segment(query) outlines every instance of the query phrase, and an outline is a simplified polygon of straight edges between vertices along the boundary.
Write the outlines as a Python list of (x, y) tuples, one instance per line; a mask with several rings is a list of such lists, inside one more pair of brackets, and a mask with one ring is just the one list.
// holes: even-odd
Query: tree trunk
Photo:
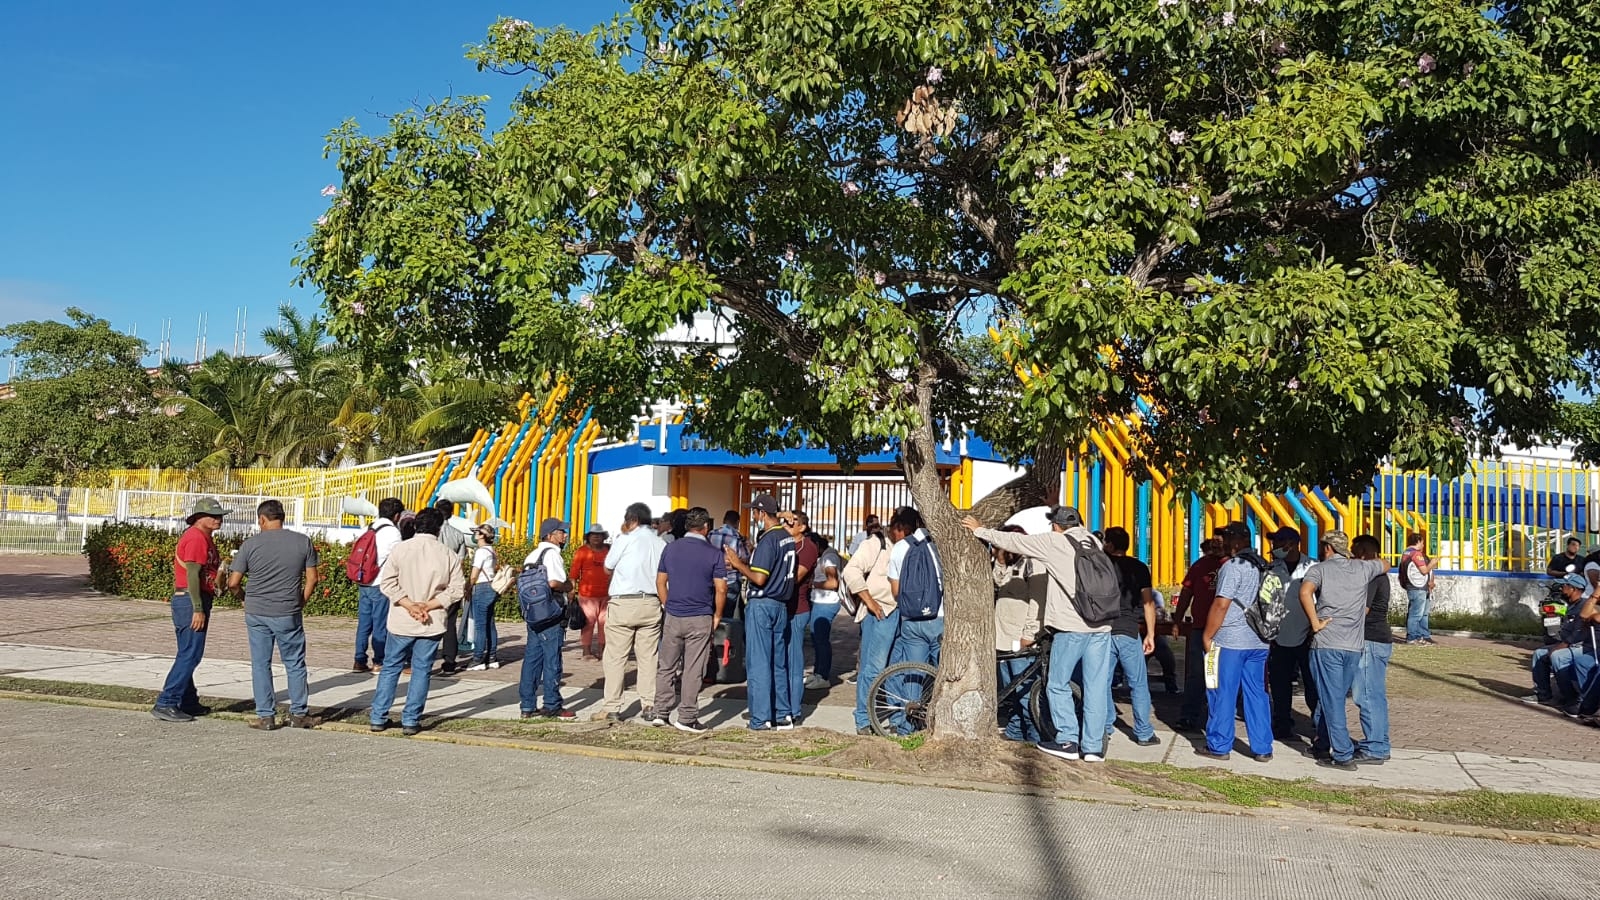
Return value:
[(982, 545), (963, 526), (937, 470), (932, 410), (934, 372), (926, 366), (917, 372), (916, 399), (921, 421), (903, 441), (902, 454), (908, 486), (938, 548), (944, 588), (945, 630), (940, 653), (940, 675), (933, 701), (934, 739), (993, 740), (996, 733), (996, 701), (997, 687), (994, 644), (993, 595), (990, 558)]

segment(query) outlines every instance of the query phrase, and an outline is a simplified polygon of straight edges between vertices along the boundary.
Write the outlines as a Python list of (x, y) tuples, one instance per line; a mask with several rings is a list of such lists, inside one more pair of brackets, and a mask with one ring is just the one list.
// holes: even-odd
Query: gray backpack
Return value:
[(1076, 590), (1072, 598), (1075, 609), (1088, 626), (1097, 627), (1110, 624), (1121, 615), (1123, 592), (1119, 572), (1114, 562), (1094, 539), (1082, 539), (1065, 534), (1076, 550), (1075, 557)]

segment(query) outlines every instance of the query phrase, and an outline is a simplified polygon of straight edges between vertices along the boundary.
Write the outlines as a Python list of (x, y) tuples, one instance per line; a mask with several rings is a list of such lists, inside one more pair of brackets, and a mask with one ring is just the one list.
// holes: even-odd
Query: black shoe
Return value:
[(665, 727), (671, 724), (670, 720), (664, 716), (657, 715), (652, 712), (646, 715), (643, 720), (645, 724), (654, 727)]
[(204, 705), (197, 704), (191, 707), (180, 707), (180, 711), (185, 713), (193, 717), (199, 717), (208, 715), (213, 711), (212, 708)]
[(435, 677), (453, 677), (457, 676), (459, 671), (457, 667), (453, 665), (447, 665), (442, 667), (435, 675)]
[(796, 724), (796, 720), (792, 717), (786, 716), (779, 719), (774, 723), (776, 730), (785, 731), (795, 730)]
[(369, 725), (369, 730), (373, 733), (380, 733), (385, 731), (391, 727), (392, 723), (387, 720), (385, 720), (379, 723), (373, 723)]
[(1354, 759), (1350, 759), (1342, 761), (1330, 757), (1326, 759), (1318, 759), (1316, 764), (1323, 767), (1338, 769), (1344, 771), (1357, 771), (1359, 767)]
[(1358, 764), (1365, 765), (1383, 765), (1390, 757), (1377, 757), (1358, 751), (1353, 757), (1353, 761)]
[(1134, 742), (1137, 746), (1148, 747), (1160, 745), (1161, 741), (1158, 736), (1153, 735), (1148, 738), (1143, 739), (1135, 738)]
[(876, 734), (870, 726), (857, 727), (856, 734), (859, 736), (871, 736)]
[(1221, 761), (1225, 761), (1231, 759), (1231, 752), (1223, 752), (1219, 753), (1209, 750), (1209, 748), (1199, 748), (1195, 751), (1197, 755)]
[(1269, 753), (1267, 754), (1253, 754), (1252, 757), (1256, 762), (1263, 763), (1267, 763), (1271, 762), (1273, 758), (1273, 754)]
[(703, 733), (709, 731), (709, 726), (697, 721), (686, 722), (676, 721), (671, 723), (676, 729), (690, 733)]
[(1075, 743), (1061, 743), (1050, 741), (1052, 742), (1040, 742), (1036, 747), (1043, 753), (1063, 759), (1074, 761), (1080, 760), (1082, 756), (1079, 745)]
[(172, 723), (193, 722), (194, 717), (174, 707), (165, 707), (157, 706), (152, 709), (151, 713), (153, 717), (161, 721)]
[(406, 736), (414, 736), (420, 733), (422, 729), (420, 725), (404, 725), (402, 728), (402, 734)]
[(1195, 732), (1200, 730), (1198, 726), (1193, 721), (1186, 718), (1181, 718), (1174, 725), (1175, 730), (1182, 732)]

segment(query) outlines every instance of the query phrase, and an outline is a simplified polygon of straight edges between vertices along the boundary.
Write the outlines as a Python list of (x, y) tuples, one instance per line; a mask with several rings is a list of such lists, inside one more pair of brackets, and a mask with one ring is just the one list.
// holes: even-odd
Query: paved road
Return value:
[(47, 898), (596, 897), (1079, 897), (1530, 898), (1596, 897), (1596, 854), (1585, 850), (1400, 834), (1168, 811), (1158, 812), (993, 794), (609, 761), (332, 732), (254, 732), (233, 721), (168, 727), (140, 713), (0, 700), (0, 755), (7, 767), (0, 803), (0, 884), (6, 897)]

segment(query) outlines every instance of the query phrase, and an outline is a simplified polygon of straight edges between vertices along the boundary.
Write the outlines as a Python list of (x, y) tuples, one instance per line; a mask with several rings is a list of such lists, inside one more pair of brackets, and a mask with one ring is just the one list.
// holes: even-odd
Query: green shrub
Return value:
[[(110, 522), (91, 530), (83, 550), (89, 562), (91, 585), (98, 591), (119, 596), (165, 602), (170, 600), (173, 590), (173, 566), (179, 535), (146, 525)], [(312, 539), (321, 560), (319, 583), (305, 609), (305, 614), (354, 617), (358, 614), (358, 586), (347, 577), (344, 567), (351, 545)], [(496, 546), (502, 564), (520, 567), (536, 543), (509, 536)], [(507, 595), (495, 607), (497, 621), (519, 621), (521, 614), (513, 595)], [(236, 537), (218, 536), (216, 542), (224, 561), (231, 557), (242, 541)], [(221, 594), (217, 599), (218, 606), (237, 607), (239, 602), (230, 594)], [(569, 570), (576, 543), (568, 545), (564, 557)]]

